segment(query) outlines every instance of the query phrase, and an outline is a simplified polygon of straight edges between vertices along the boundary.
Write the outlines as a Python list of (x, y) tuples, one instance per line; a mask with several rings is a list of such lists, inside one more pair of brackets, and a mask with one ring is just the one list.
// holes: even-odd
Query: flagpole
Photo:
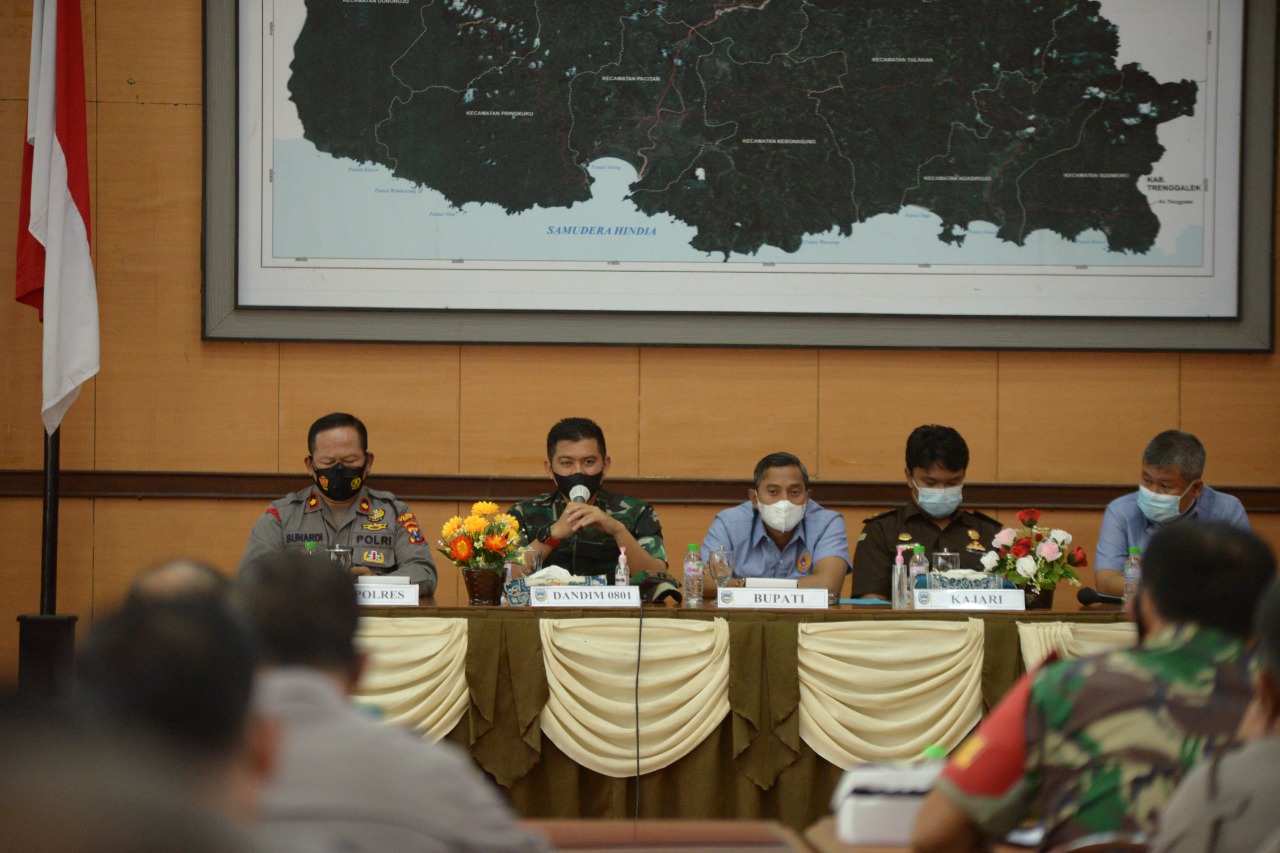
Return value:
[(57, 609), (57, 571), (60, 482), (60, 427), (45, 436), (44, 469), (42, 549), (41, 562), (40, 615), (54, 615)]

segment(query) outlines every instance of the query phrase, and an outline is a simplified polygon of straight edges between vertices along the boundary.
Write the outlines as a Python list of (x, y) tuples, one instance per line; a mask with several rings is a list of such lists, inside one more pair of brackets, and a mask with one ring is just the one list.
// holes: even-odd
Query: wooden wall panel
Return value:
[(99, 283), (103, 363), (97, 389), (97, 467), (106, 469), (274, 471), (278, 465), (278, 344), (200, 341), (200, 232), (201, 120), (199, 107), (117, 105), (102, 104), (99, 115), (102, 170), (99, 185)]
[(640, 476), (652, 477), (701, 478), (747, 478), (760, 458), (769, 453), (786, 450), (807, 461), (817, 458), (818, 358), (817, 350), (660, 348), (641, 351)]
[(1205, 445), (1207, 453), (1206, 478), (1213, 485), (1275, 485), (1280, 479), (1280, 436), (1276, 416), (1280, 408), (1280, 359), (1273, 355), (1183, 354), (1181, 358), (1181, 428), (1196, 434)]
[(194, 0), (158, 3), (141, 0), (113, 0), (106, 2), (85, 4), (97, 8), (98, 98), (104, 102), (201, 104), (203, 96), (202, 58), (203, 4)]
[(604, 431), (613, 476), (637, 476), (637, 450), (640, 389), (638, 348), (632, 347), (561, 347), (463, 346), (459, 416), (461, 435), (460, 471), (464, 473), (518, 476), (543, 476), (547, 430), (564, 417), (587, 417), (597, 422)]
[(457, 472), (458, 446), (458, 346), (388, 346), (349, 344), (282, 344), (280, 349), (279, 394), (279, 471), (304, 471), (307, 431), (316, 418), (334, 411), (346, 411), (364, 420), (370, 434), (370, 448), (375, 454), (375, 470), (385, 474), (441, 474)]
[[(6, 542), (6, 559), (0, 563), (0, 627), (0, 685), (15, 683), (17, 678), (19, 630), (16, 620), (19, 615), (40, 612), (42, 505), (39, 498), (24, 499), (0, 499), (0, 527)], [(61, 504), (59, 536), (59, 571), (57, 595), (57, 613), (78, 615), (77, 634), (82, 634), (91, 620), (93, 506), (90, 500), (64, 500)]]
[(1007, 353), (1000, 353), (998, 475), (1000, 482), (1065, 483), (1136, 483), (1142, 449), (1157, 432), (1179, 425), (1178, 354), (1098, 353)]
[(824, 350), (820, 352), (819, 389), (819, 454), (816, 467), (824, 480), (901, 481), (904, 477), (904, 448), (909, 433), (923, 423), (938, 423), (954, 427), (964, 436), (970, 450), (969, 479), (976, 482), (996, 481), (996, 446), (997, 354), (988, 352), (959, 352), (951, 353), (860, 350)]
[[(27, 99), (29, 79), (29, 60), (32, 31), (32, 0), (8, 0), (0, 5), (0, 101)], [(96, 72), (96, 3), (91, 0), (81, 2), (81, 20), (84, 48), (86, 91), (89, 100), (95, 100)]]

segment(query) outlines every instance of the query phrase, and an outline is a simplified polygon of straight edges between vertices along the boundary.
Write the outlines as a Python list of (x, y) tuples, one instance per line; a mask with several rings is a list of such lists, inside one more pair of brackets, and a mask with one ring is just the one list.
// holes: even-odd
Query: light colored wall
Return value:
[[(640, 347), (404, 346), (207, 342), (200, 341), (201, 4), (197, 2), (84, 1), (94, 245), (102, 323), (102, 372), (72, 408), (63, 428), (63, 469), (235, 472), (300, 472), (308, 423), (327, 410), (352, 410), (368, 421), (380, 471), (397, 473), (538, 475), (547, 426), (562, 415), (591, 415), (606, 428), (615, 476), (745, 478), (761, 454), (785, 448), (802, 456), (817, 479), (898, 481), (906, 432), (923, 421), (950, 422), (964, 433), (972, 448), (971, 481), (1018, 483), (1132, 483), (1140, 449), (1157, 431), (1175, 426), (1196, 432), (1210, 449), (1208, 477), (1213, 484), (1280, 486), (1279, 362), (1274, 355), (715, 349)], [(258, 501), (65, 500), (62, 510), (60, 609), (88, 619), (115, 603), (133, 574), (156, 558), (184, 552), (232, 568), (261, 505)], [(0, 469), (31, 470), (42, 466), (39, 408), (40, 328), (30, 310), (5, 297), (0, 306)], [(0, 282), (12, 282), (30, 25), (30, 0), (0, 0), (0, 141), (0, 208)], [(0, 566), (0, 624), (38, 608), (40, 501), (0, 498), (0, 525), (7, 557)], [(716, 507), (673, 506), (660, 509), (672, 549), (701, 538)], [(1092, 550), (1101, 514), (1058, 511), (1051, 518)], [(17, 630), (0, 628), (0, 681), (15, 672)], [(458, 506), (440, 502), (415, 507), (429, 536)], [(1280, 543), (1280, 517), (1255, 519), (1272, 543)], [(457, 601), (458, 579), (446, 569), (439, 600)], [(855, 535), (867, 510), (846, 513)]]

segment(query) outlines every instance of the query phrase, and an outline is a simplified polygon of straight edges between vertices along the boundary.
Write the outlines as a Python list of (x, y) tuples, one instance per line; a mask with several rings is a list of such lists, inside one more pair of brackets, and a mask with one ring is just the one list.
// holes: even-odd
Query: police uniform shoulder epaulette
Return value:
[(897, 508), (886, 510), (880, 513), (864, 519), (862, 523), (866, 524), (878, 520), (897, 512)]
[(397, 500), (394, 494), (389, 491), (368, 487), (366, 490), (369, 496), (390, 502), (393, 502)]
[(310, 487), (305, 489), (289, 494), (284, 497), (271, 502), (270, 507), (283, 507), (291, 505), (304, 503), (307, 499), (312, 490)]

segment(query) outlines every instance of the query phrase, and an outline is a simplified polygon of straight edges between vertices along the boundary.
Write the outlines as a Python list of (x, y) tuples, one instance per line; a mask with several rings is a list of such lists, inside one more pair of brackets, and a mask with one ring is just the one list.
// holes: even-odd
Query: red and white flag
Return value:
[(99, 328), (95, 279), (90, 254), (90, 221), (83, 49), (79, 0), (34, 0), (28, 111), (20, 204), (17, 273), (17, 300), (38, 309), (44, 324), (42, 419), (49, 434), (56, 430), (83, 384), (99, 371)]

